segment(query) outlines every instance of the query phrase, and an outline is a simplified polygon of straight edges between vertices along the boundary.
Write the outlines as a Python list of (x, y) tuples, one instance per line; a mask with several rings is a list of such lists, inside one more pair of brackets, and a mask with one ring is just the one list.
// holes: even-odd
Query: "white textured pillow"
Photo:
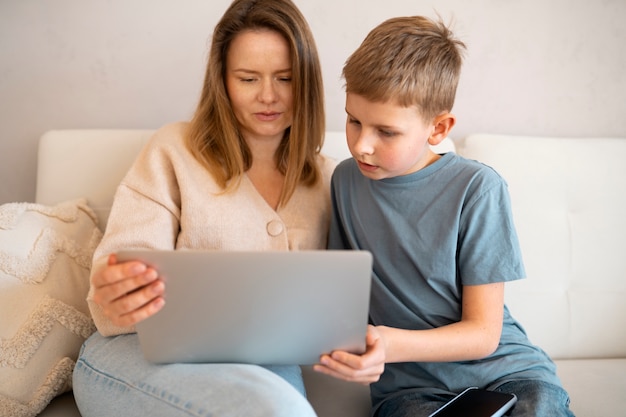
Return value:
[(85, 299), (88, 291), (92, 253), (103, 235), (97, 226), (96, 216), (83, 198), (51, 206), (29, 203), (13, 203), (0, 206), (0, 415), (18, 417), (38, 415), (55, 396), (71, 389), (72, 371), (82, 342), (95, 331)]

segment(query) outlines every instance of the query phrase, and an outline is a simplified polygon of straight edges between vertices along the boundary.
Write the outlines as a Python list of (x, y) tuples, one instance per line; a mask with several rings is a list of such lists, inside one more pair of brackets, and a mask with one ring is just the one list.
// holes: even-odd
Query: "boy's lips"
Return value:
[(369, 164), (361, 161), (357, 160), (358, 166), (361, 170), (368, 172), (372, 172), (378, 169), (378, 166)]

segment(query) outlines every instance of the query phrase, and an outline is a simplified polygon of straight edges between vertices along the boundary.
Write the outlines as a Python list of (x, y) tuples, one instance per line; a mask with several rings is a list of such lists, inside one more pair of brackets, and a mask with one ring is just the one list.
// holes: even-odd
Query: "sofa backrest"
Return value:
[[(36, 193), (36, 202), (43, 204), (54, 204), (75, 198), (84, 197), (98, 216), (101, 229), (105, 228), (115, 190), (137, 155), (154, 131), (146, 130), (89, 129), (91, 130), (54, 130), (46, 132), (39, 141)], [(350, 157), (344, 133), (337, 131), (328, 131), (326, 135), (322, 152), (335, 159), (342, 160)], [(439, 152), (455, 151), (454, 143), (449, 138), (433, 149)]]
[(153, 130), (54, 130), (45, 133), (39, 141), (37, 178), (35, 199), (37, 203), (52, 205), (68, 200), (82, 197), (86, 198), (90, 206), (98, 216), (100, 227), (104, 230), (116, 188), (143, 146), (152, 134)]
[[(494, 135), (472, 135), (462, 142), (458, 153), (494, 167), (508, 182), (528, 278), (507, 284), (506, 301), (513, 314), (525, 327), (531, 339), (555, 358), (612, 357), (626, 357), (626, 271), (626, 257), (623, 240), (626, 233), (626, 216), (622, 213), (626, 205), (626, 139), (566, 139), (521, 137)], [(100, 227), (104, 229), (115, 190), (140, 149), (152, 134), (153, 130), (55, 130), (43, 135), (39, 144), (36, 202), (44, 204), (53, 204), (84, 196), (99, 217)], [(340, 160), (350, 157), (343, 132), (327, 132), (323, 153)], [(454, 142), (448, 139), (434, 150), (441, 152), (455, 150)]]
[(605, 357), (626, 357), (626, 246), (624, 242), (626, 233), (626, 139), (587, 138), (583, 139), (524, 137), (497, 135), (471, 135), (461, 144), (459, 153), (469, 158), (479, 160), (496, 169), (508, 181), (514, 216), (527, 272), (527, 279), (506, 284), (506, 304), (527, 330), (531, 339), (556, 358)]

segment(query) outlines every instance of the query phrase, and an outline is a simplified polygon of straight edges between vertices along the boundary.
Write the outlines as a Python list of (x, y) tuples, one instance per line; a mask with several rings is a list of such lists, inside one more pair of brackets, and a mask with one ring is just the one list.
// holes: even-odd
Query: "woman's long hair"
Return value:
[(323, 144), (325, 121), (322, 75), (316, 46), (308, 24), (296, 6), (289, 0), (235, 0), (227, 10), (214, 30), (202, 93), (187, 135), (187, 144), (193, 154), (209, 171), (226, 192), (238, 186), (241, 177), (252, 165), (252, 155), (242, 136), (225, 87), (226, 58), (233, 39), (242, 31), (254, 29), (268, 29), (279, 33), (286, 39), (290, 47), (292, 70), (293, 120), (291, 127), (287, 129), (275, 155), (277, 167), (285, 178), (279, 206), (284, 205), (293, 194), (298, 184), (314, 185), (321, 176), (316, 159)]

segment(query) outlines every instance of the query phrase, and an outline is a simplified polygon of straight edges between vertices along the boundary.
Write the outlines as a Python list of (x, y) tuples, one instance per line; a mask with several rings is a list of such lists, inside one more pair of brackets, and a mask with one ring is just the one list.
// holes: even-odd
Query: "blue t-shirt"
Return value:
[[(350, 159), (341, 163), (334, 172), (331, 185), (333, 209), (329, 239), (329, 249), (363, 249), (372, 252), (374, 259), (370, 314), (371, 324), (407, 329), (431, 329), (460, 321), (462, 286), (502, 282), (523, 278), (525, 274), (517, 236), (513, 222), (507, 185), (495, 171), (487, 166), (448, 152), (434, 163), (412, 174), (381, 180), (371, 180), (361, 174), (354, 160)], [(538, 379), (559, 385), (554, 365), (545, 352), (530, 343), (522, 327), (513, 319), (505, 305), (501, 342), (493, 354), (484, 359), (459, 362), (419, 362), (386, 364), (385, 371), (378, 382), (371, 385), (372, 400), (374, 407), (390, 396), (417, 390), (439, 393), (459, 392), (470, 386), (493, 388), (507, 381), (522, 379)]]

